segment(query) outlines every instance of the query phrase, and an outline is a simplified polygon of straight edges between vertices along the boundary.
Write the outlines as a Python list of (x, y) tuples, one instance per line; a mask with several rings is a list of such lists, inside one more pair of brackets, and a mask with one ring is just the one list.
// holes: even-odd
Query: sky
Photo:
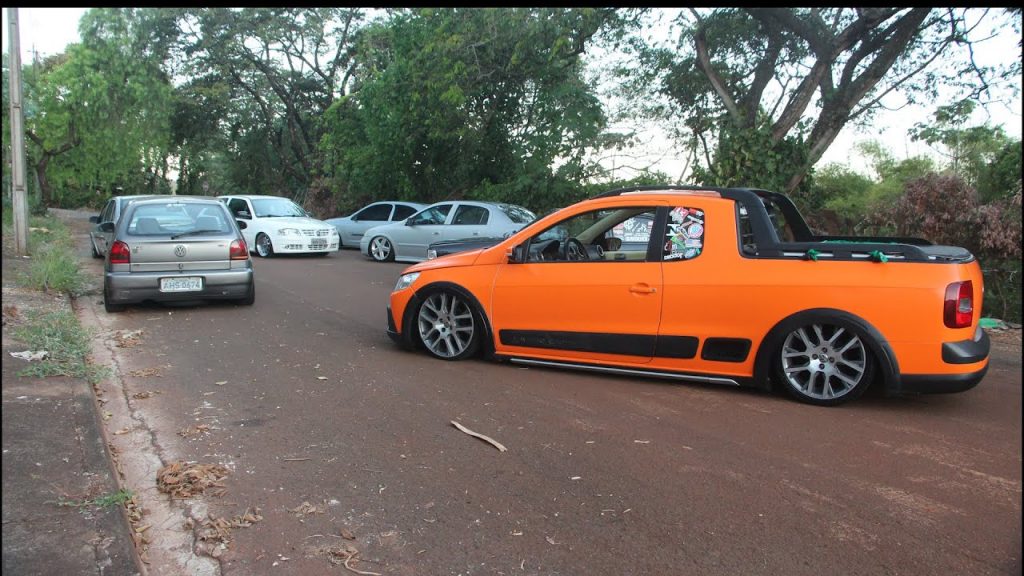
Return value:
[[(925, 144), (910, 141), (907, 131), (917, 123), (927, 121), (934, 110), (917, 107), (906, 107), (877, 115), (871, 127), (864, 129), (846, 126), (818, 164), (818, 167), (831, 162), (845, 164), (862, 173), (869, 174), (867, 163), (854, 149), (855, 143), (873, 139), (879, 140), (899, 159), (911, 156), (933, 154)], [(20, 42), (23, 62), (31, 61), (33, 49), (43, 55), (59, 53), (70, 43), (79, 41), (78, 24), (81, 17), (89, 8), (19, 8)], [(684, 170), (680, 153), (655, 125), (643, 127), (646, 145), (620, 157), (607, 159), (617, 166), (651, 166), (677, 179)], [(1009, 136), (1020, 139), (1022, 122), (1021, 99), (1019, 95), (1006, 105), (995, 104), (988, 110), (977, 110), (972, 120), (978, 124), (986, 122), (996, 126), (1002, 126)], [(1020, 56), (1019, 35), (1008, 33), (978, 46), (976, 56), (981, 62), (1010, 53)], [(8, 8), (3, 10), (3, 53), (9, 52), (8, 24)], [(896, 109), (901, 102), (891, 98), (887, 104)]]

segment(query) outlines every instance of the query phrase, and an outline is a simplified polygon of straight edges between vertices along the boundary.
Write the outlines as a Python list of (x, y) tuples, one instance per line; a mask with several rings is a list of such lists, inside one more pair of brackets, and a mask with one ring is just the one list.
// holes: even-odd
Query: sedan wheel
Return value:
[(798, 328), (787, 335), (779, 352), (780, 379), (784, 382), (788, 392), (799, 400), (817, 405), (834, 405), (856, 398), (866, 389), (872, 378), (872, 359), (860, 335), (847, 327), (824, 323), (815, 323)]
[(394, 252), (391, 242), (386, 237), (380, 236), (371, 239), (369, 251), (373, 259), (379, 262), (388, 262), (394, 260)]
[(272, 242), (268, 235), (261, 233), (256, 237), (256, 250), (259, 256), (265, 258), (271, 257), (274, 253)]
[(434, 356), (442, 359), (453, 360), (461, 359), (472, 355), (477, 349), (479, 342), (472, 305), (460, 296), (450, 291), (432, 292), (421, 304), (417, 317), (418, 330), (420, 338), (427, 350)]

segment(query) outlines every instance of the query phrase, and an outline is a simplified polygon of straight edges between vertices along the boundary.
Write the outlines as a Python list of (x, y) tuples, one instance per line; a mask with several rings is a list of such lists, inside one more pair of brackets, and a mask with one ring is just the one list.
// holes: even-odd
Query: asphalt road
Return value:
[[(79, 301), (94, 310), (104, 331), (141, 331), (136, 347), (112, 347), (126, 399), (147, 390), (153, 396), (129, 401), (162, 459), (226, 464), (225, 496), (203, 496), (211, 515), (230, 517), (258, 506), (262, 521), (231, 531), (232, 543), (219, 559), (223, 574), (346, 574), (330, 561), (329, 549), (359, 550), (349, 567), (387, 575), (508, 574), (593, 575), (704, 574), (708, 575), (937, 574), (1021, 574), (1021, 368), (1018, 350), (997, 348), (989, 374), (977, 388), (962, 394), (888, 399), (874, 393), (841, 408), (816, 408), (762, 392), (515, 366), (482, 360), (446, 362), (398, 349), (385, 335), (385, 305), (403, 264), (376, 264), (349, 250), (321, 258), (256, 259), (256, 305), (138, 306), (119, 314), (106, 314), (97, 295)], [(456, 429), (453, 420), (508, 447), (505, 453)], [(201, 423), (211, 428), (197, 437), (178, 434)], [(89, 260), (83, 237), (81, 255), (97, 275), (100, 261)]]

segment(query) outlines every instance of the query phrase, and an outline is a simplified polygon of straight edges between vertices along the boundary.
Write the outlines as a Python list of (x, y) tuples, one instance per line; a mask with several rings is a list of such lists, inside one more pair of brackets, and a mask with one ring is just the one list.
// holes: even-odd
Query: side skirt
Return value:
[(665, 378), (707, 384), (717, 384), (735, 386), (742, 386), (739, 381), (729, 378), (717, 377), (651, 370), (633, 369), (566, 362), (530, 359), (515, 357), (507, 357), (509, 362), (520, 364), (547, 367), (564, 368), (624, 375)]

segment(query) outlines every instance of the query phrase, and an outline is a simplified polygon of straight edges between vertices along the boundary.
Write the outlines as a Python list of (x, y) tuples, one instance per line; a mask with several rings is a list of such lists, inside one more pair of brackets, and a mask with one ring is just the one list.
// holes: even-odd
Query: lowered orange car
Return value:
[(874, 382), (891, 392), (960, 392), (974, 387), (987, 371), (990, 343), (979, 323), (983, 283), (980, 267), (972, 254), (963, 248), (935, 245), (918, 238), (815, 236), (787, 196), (756, 189), (643, 187), (612, 191), (548, 215), (490, 248), (461, 252), (411, 266), (400, 275), (388, 306), (388, 334), (404, 345), (450, 361), (466, 358), (480, 352), (515, 363), (672, 378), (684, 381), (768, 388), (779, 385), (798, 400), (819, 405), (834, 405), (857, 398)]

